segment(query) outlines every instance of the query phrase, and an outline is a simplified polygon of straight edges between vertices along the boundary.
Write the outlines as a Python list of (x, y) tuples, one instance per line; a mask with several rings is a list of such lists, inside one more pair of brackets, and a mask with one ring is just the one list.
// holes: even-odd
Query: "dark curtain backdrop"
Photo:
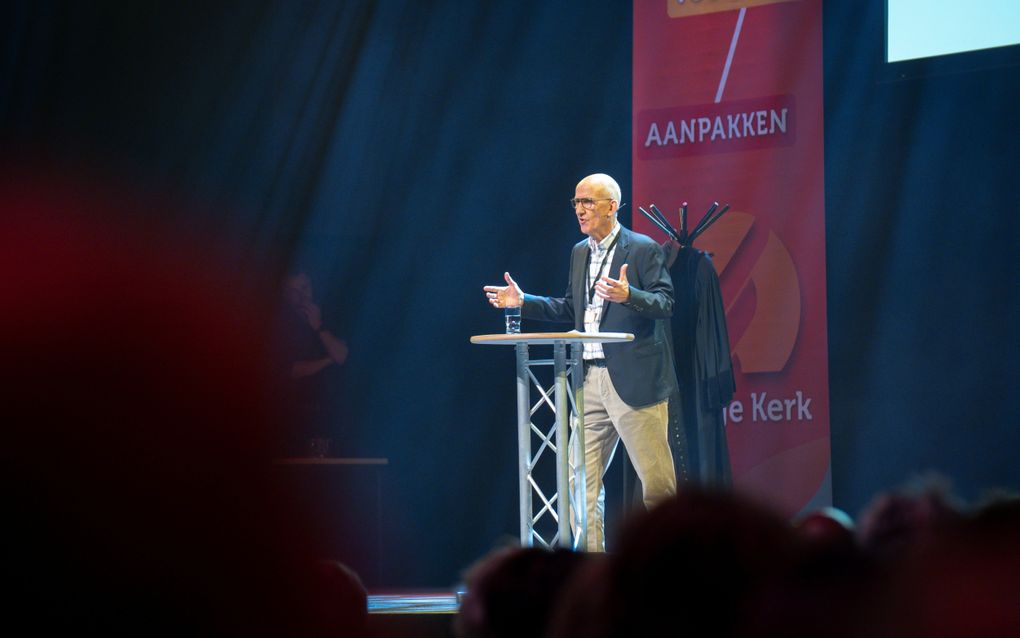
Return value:
[[(854, 514), (879, 490), (931, 469), (951, 479), (963, 498), (977, 499), (996, 486), (1020, 490), (1020, 363), (1020, 263), (1020, 211), (1016, 188), (1020, 156), (1020, 66), (1007, 66), (888, 82), (889, 73), (883, 67), (884, 3), (827, 3), (824, 16), (827, 262), (834, 501)], [(934, 72), (943, 67), (936, 59), (927, 69)]]
[[(450, 586), (463, 568), (504, 537), (517, 535), (516, 452), (512, 351), (469, 345), (469, 335), (500, 331), (502, 319), (485, 305), (479, 288), (510, 270), (529, 292), (559, 292), (565, 287), (568, 249), (580, 236), (566, 203), (578, 178), (599, 170), (616, 175), (629, 202), (631, 3), (522, 2), (388, 2), (14, 3), (1, 11), (0, 128), (4, 161), (73, 172), (177, 202), (175, 224), (225, 239), (222, 250), (243, 270), (271, 278), (298, 266), (310, 270), (326, 312), (352, 347), (346, 378), (351, 453), (387, 457), (384, 581), (391, 586)], [(825, 9), (827, 233), (834, 485), (836, 504), (856, 513), (874, 493), (924, 469), (942, 470), (967, 497), (993, 486), (1020, 487), (1017, 392), (1018, 233), (1014, 185), (1020, 78), (1016, 67), (888, 84), (878, 83), (882, 10), (857, 5)]]

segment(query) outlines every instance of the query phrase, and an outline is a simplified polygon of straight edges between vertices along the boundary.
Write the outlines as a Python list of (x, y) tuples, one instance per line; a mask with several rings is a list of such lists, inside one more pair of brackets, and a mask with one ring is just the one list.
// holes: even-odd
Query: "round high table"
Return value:
[[(585, 493), (583, 428), (577, 415), (583, 415), (583, 343), (614, 343), (632, 341), (635, 337), (629, 333), (587, 333), (571, 331), (531, 333), (475, 335), (470, 338), (472, 344), (515, 346), (516, 362), (520, 513), (520, 538), (522, 546), (532, 546), (537, 543), (546, 547), (561, 546), (577, 550), (585, 548), (586, 512), (583, 501)], [(544, 489), (534, 470), (546, 449), (555, 453), (555, 490)], [(532, 418), (544, 406), (551, 410), (555, 421), (549, 429), (543, 429), (535, 424)], [(550, 387), (544, 387), (534, 372), (533, 368), (552, 365), (554, 378)], [(552, 359), (530, 359), (530, 347), (552, 345)], [(552, 518), (554, 533), (549, 535), (544, 524), (545, 517)], [(531, 386), (536, 388), (540, 398), (532, 405)], [(573, 464), (568, 451), (570, 445), (575, 451)], [(533, 452), (533, 434), (539, 446)], [(537, 513), (534, 506), (540, 503)]]

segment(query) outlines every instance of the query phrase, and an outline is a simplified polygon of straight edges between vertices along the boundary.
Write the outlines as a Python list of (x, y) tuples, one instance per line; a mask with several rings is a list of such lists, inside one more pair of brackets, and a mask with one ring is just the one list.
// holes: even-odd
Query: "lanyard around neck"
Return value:
[[(620, 232), (618, 232), (607, 248), (605, 257), (602, 260), (597, 273), (592, 282), (588, 290), (588, 306), (592, 305), (594, 299), (595, 289), (595, 283), (600, 279), (615, 246), (620, 236)], [(590, 273), (590, 265), (593, 251), (589, 250), (585, 268), (586, 273)]]

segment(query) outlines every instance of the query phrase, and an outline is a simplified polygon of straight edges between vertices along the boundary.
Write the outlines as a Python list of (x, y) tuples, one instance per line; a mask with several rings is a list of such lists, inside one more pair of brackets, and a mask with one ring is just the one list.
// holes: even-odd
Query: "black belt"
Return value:
[(606, 368), (606, 361), (603, 357), (598, 359), (586, 359), (583, 361), (585, 370), (589, 369), (591, 367), (597, 367)]

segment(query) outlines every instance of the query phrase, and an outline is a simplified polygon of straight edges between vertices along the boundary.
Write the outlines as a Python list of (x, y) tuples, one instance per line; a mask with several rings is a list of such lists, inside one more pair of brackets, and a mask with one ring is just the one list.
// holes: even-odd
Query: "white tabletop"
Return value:
[(515, 345), (519, 343), (532, 344), (550, 344), (558, 342), (575, 343), (612, 343), (634, 341), (634, 335), (630, 333), (607, 332), (589, 333), (574, 331), (567, 332), (544, 332), (534, 333), (478, 335), (470, 337), (470, 342), (474, 344), (491, 345)]

